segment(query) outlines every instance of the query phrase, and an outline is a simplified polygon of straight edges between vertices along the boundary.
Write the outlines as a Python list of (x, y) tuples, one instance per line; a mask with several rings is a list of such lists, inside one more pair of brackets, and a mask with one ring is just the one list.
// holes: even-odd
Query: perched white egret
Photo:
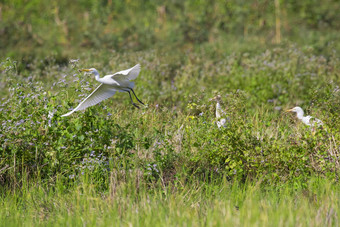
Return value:
[(323, 124), (323, 122), (322, 121), (318, 119), (308, 115), (309, 116), (304, 116), (304, 112), (302, 108), (298, 106), (291, 109), (286, 110), (286, 112), (295, 112), (297, 114), (297, 118), (302, 121), (305, 125), (310, 126), (322, 126)]
[(94, 74), (97, 81), (101, 83), (100, 85), (73, 110), (61, 116), (63, 117), (71, 115), (75, 111), (83, 110), (91, 106), (95, 105), (104, 100), (114, 95), (117, 91), (124, 92), (128, 92), (132, 103), (135, 107), (140, 108), (137, 104), (133, 102), (130, 91), (133, 93), (138, 102), (144, 105), (144, 103), (138, 99), (133, 89), (135, 83), (130, 81), (136, 79), (140, 71), (140, 64), (138, 64), (133, 67), (129, 69), (117, 72), (112, 75), (107, 75), (101, 78), (100, 77), (98, 72), (95, 68), (85, 69), (78, 70), (89, 73)]
[(214, 101), (216, 101), (216, 113), (215, 111), (217, 121), (216, 122), (216, 123), (218, 127), (219, 128), (225, 125), (226, 121), (226, 119), (221, 117), (223, 116), (221, 115), (225, 115), (226, 114), (221, 107), (221, 97), (222, 96), (218, 95), (217, 96), (209, 100)]

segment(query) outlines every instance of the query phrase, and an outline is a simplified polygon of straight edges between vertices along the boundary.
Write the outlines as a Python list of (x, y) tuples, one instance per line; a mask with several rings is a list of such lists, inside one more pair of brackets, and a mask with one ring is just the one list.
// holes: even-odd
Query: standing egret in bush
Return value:
[(217, 121), (216, 122), (216, 123), (218, 127), (219, 128), (225, 125), (226, 121), (226, 119), (225, 118), (221, 118), (223, 114), (224, 116), (225, 114), (226, 113), (222, 110), (220, 102), (221, 102), (221, 97), (222, 96), (218, 95), (217, 96), (209, 100), (214, 101), (216, 101), (216, 113), (215, 111)]
[(127, 92), (129, 95), (132, 103), (135, 107), (140, 108), (137, 104), (133, 102), (130, 91), (131, 91), (139, 103), (144, 104), (143, 102), (139, 100), (135, 93), (133, 89), (135, 83), (130, 81), (136, 79), (140, 71), (140, 64), (138, 64), (133, 67), (129, 69), (117, 72), (112, 75), (107, 75), (101, 78), (100, 77), (98, 72), (95, 68), (85, 69), (78, 70), (89, 73), (94, 74), (97, 81), (101, 83), (100, 85), (73, 110), (61, 116), (68, 116), (76, 111), (83, 110), (91, 106), (95, 105), (104, 100), (114, 95), (118, 91), (123, 92)]
[(322, 126), (323, 124), (323, 122), (322, 121), (318, 119), (308, 115), (309, 116), (304, 116), (304, 112), (302, 108), (298, 106), (291, 109), (286, 110), (286, 112), (295, 112), (297, 114), (297, 118), (302, 121), (305, 125), (310, 126)]

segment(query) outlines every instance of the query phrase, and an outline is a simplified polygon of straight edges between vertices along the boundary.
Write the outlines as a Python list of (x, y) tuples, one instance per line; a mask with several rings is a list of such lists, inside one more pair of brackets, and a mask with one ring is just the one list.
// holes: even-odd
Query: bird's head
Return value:
[(301, 107), (297, 106), (297, 107), (292, 108), (285, 111), (286, 112), (292, 112), (299, 113), (303, 113), (303, 111)]
[(98, 74), (99, 74), (97, 70), (95, 68), (91, 68), (89, 69), (80, 69), (79, 72), (84, 72), (97, 75)]
[(214, 101), (221, 102), (221, 100), (222, 100), (220, 95), (218, 95), (210, 99), (210, 101)]

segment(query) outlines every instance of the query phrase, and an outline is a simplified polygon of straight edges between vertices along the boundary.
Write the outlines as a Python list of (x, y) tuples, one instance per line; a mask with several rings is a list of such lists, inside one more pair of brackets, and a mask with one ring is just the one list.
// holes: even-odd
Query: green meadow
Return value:
[[(340, 210), (340, 188), (339, 184), (340, 164), (340, 41), (340, 3), (334, 0), (297, 2), (285, 0), (239, 2), (235, 1), (104, 1), (78, 0), (71, 4), (64, 0), (52, 2), (46, 1), (4, 0), (0, 5), (0, 226), (266, 226), (339, 226)], [(127, 93), (118, 91), (112, 98), (66, 117), (60, 117), (74, 108), (99, 85), (93, 75), (79, 72), (83, 68), (96, 68), (102, 76), (130, 68), (141, 63), (141, 71), (135, 82), (135, 93), (146, 105), (138, 109), (133, 106)], [(295, 106), (301, 106), (306, 113), (323, 121), (323, 127), (308, 127), (296, 118), (296, 114), (284, 111)], [(212, 98), (221, 95), (221, 105), (227, 123), (219, 129), (216, 123), (216, 102)]]

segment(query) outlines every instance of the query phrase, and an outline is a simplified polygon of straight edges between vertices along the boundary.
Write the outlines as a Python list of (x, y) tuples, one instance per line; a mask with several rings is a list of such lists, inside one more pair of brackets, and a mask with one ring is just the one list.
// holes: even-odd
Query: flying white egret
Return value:
[(226, 114), (221, 107), (221, 103), (220, 105), (221, 100), (221, 96), (219, 95), (217, 95), (217, 96), (209, 100), (212, 101), (216, 101), (216, 113), (215, 111), (217, 121), (216, 122), (216, 123), (218, 127), (219, 128), (225, 125), (226, 121), (226, 119), (224, 118), (220, 118), (223, 117), (221, 116)]
[(135, 107), (140, 108), (137, 104), (133, 102), (130, 91), (133, 93), (138, 102), (144, 105), (144, 103), (138, 99), (133, 89), (135, 83), (130, 81), (136, 79), (140, 71), (140, 64), (138, 64), (133, 67), (129, 69), (117, 72), (112, 75), (107, 75), (101, 78), (100, 77), (98, 72), (95, 68), (85, 69), (78, 70), (80, 71), (87, 72), (95, 75), (96, 80), (101, 83), (100, 85), (73, 110), (61, 116), (63, 117), (71, 115), (75, 111), (83, 110), (91, 106), (95, 105), (104, 100), (114, 95), (117, 91), (124, 92), (128, 92), (132, 103)]
[(318, 127), (323, 125), (323, 123), (322, 121), (318, 119), (308, 115), (309, 116), (304, 116), (304, 112), (302, 108), (298, 106), (291, 109), (286, 110), (286, 112), (295, 112), (297, 114), (297, 118), (302, 121), (305, 125), (310, 126), (316, 126)]

